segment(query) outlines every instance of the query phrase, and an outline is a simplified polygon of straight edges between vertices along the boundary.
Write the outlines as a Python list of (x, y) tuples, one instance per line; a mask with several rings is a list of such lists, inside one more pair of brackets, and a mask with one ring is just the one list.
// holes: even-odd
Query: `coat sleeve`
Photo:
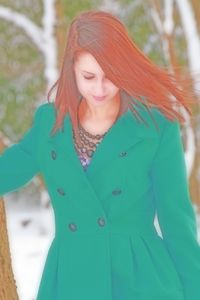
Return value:
[(33, 176), (39, 172), (40, 168), (37, 157), (38, 155), (38, 143), (40, 127), (40, 121), (42, 109), (44, 105), (40, 105), (35, 111), (31, 128), (26, 132), (19, 142), (8, 147), (0, 154), (0, 197), (9, 192), (12, 192), (23, 186), (31, 180)]
[(200, 299), (200, 246), (198, 242), (197, 225), (195, 214), (192, 204), (187, 178), (186, 165), (184, 155), (184, 149), (181, 136), (180, 125), (178, 121), (171, 121), (167, 119), (165, 123), (163, 131), (156, 154), (154, 158), (151, 170), (151, 174), (156, 208), (158, 220), (162, 234), (163, 240), (172, 259), (183, 285), (183, 289), (185, 294), (185, 300), (196, 300)]

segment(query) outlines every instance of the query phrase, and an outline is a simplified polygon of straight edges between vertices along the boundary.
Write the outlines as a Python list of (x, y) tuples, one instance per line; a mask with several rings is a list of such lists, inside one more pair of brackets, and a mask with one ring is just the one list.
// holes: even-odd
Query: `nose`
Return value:
[(104, 84), (103, 80), (98, 80), (95, 85), (93, 95), (99, 97), (105, 96), (105, 82)]

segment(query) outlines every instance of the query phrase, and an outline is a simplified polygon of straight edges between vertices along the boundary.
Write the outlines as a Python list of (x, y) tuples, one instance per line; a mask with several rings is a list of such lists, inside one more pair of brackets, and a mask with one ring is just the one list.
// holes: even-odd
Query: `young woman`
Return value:
[[(37, 296), (37, 300), (164, 300), (196, 300), (200, 298), (200, 247), (197, 240), (197, 228), (187, 180), (183, 145), (180, 132), (180, 122), (184, 120), (179, 108), (183, 107), (191, 114), (189, 106), (193, 101), (184, 91), (176, 78), (152, 63), (136, 46), (130, 38), (124, 26), (115, 16), (103, 11), (84, 11), (73, 20), (69, 29), (63, 63), (59, 78), (50, 91), (47, 102), (38, 107), (35, 113), (33, 125), (20, 141), (5, 150), (0, 157), (0, 194), (2, 195), (20, 188), (29, 182), (35, 174), (41, 174), (48, 190), (55, 215), (55, 235), (48, 253)], [(154, 225), (155, 214), (157, 215), (162, 235), (159, 235)], [(50, 95), (56, 87), (55, 102), (50, 102)]]

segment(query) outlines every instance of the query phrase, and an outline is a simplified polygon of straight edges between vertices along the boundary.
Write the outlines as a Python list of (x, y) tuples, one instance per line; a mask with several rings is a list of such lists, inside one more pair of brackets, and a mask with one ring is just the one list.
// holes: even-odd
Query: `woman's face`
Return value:
[(104, 105), (113, 100), (119, 91), (119, 88), (112, 83), (105, 75), (102, 69), (94, 57), (94, 56), (87, 52), (86, 52), (79, 55), (78, 59), (74, 62), (74, 69), (77, 87), (80, 93), (83, 97), (87, 101), (89, 105), (96, 106)]

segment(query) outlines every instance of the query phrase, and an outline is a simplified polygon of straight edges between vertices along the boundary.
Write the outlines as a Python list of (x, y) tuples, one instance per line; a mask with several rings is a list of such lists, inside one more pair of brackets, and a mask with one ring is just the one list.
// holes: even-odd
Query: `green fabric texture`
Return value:
[(35, 174), (39, 172), (39, 167), (37, 157), (38, 149), (37, 151), (38, 144), (38, 140), (40, 129), (40, 115), (43, 108), (43, 104), (35, 111), (32, 127), (27, 131), (19, 142), (8, 147), (1, 153), (0, 160), (0, 195), (3, 195), (9, 192), (17, 190), (19, 187), (23, 186), (32, 179)]
[[(115, 122), (97, 148), (85, 173), (74, 148), (72, 132), (72, 124), (70, 116), (66, 115), (62, 128), (53, 136), (49, 135), (56, 117), (54, 103), (44, 103), (36, 109), (32, 126), (18, 143), (7, 148), (0, 156), (0, 195), (15, 191), (29, 183), (36, 174), (42, 175), (49, 194), (55, 217), (55, 235), (49, 249), (38, 289), (37, 300), (158, 300), (200, 300), (200, 247), (197, 240), (197, 226), (190, 196), (179, 123), (175, 121), (171, 122), (156, 108), (151, 109), (152, 115), (161, 130), (157, 131), (151, 117), (145, 109), (138, 109), (148, 126), (138, 121), (129, 110)], [(154, 225), (155, 214), (157, 215), (162, 235), (159, 235)]]

